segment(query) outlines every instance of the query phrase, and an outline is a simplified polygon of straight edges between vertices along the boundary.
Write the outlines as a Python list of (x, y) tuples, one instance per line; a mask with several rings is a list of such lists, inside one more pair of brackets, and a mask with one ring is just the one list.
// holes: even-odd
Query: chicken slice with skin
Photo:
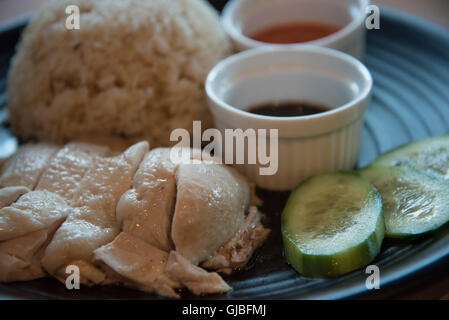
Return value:
[(43, 229), (66, 217), (72, 210), (63, 199), (55, 194), (45, 191), (32, 191), (23, 195), (15, 202), (10, 205), (0, 209), (0, 241), (8, 240), (25, 235), (29, 233)]
[(173, 288), (177, 288), (181, 285), (169, 277), (164, 271), (168, 257), (168, 253), (159, 249), (132, 235), (122, 232), (116, 237), (114, 241), (94, 251), (94, 255), (96, 260), (101, 262), (111, 270), (119, 275), (119, 281), (127, 286), (136, 287), (144, 291), (154, 292), (167, 297), (179, 297)]
[(41, 259), (46, 246), (50, 241), (54, 233), (71, 211), (71, 209), (63, 199), (57, 195), (46, 191), (33, 191), (23, 195), (15, 202), (10, 205), (0, 209), (0, 234), (1, 238), (0, 247), (0, 281), (20, 281), (36, 279), (46, 275), (41, 266)]
[(80, 261), (84, 262), (80, 271), (81, 281), (89, 285), (107, 280), (98, 276), (98, 272), (103, 272), (92, 263), (94, 250), (114, 240), (120, 231), (120, 227), (116, 220), (115, 213), (116, 206), (122, 194), (130, 188), (132, 178), (145, 154), (148, 150), (148, 143), (142, 142), (130, 147), (122, 154), (113, 158), (96, 157), (95, 161), (91, 168), (86, 172), (73, 196), (72, 205), (76, 210), (67, 219), (57, 231), (47, 248), (42, 263), (46, 270), (60, 279), (66, 278), (65, 271), (66, 267)]
[(117, 273), (113, 278), (119, 279), (118, 282), (131, 287), (135, 287), (144, 291), (155, 292), (162, 296), (174, 298), (180, 298), (174, 289), (186, 287), (195, 294), (199, 295), (203, 294), (222, 293), (231, 289), (221, 277), (216, 273), (210, 273), (199, 267), (193, 265), (175, 251), (171, 251), (170, 254), (155, 247), (138, 238), (123, 232), (118, 235), (114, 241), (94, 251), (95, 259), (104, 264), (103, 267), (108, 273)]
[(150, 151), (145, 157), (135, 175), (132, 184), (133, 188), (124, 193), (119, 202), (117, 208), (117, 220), (122, 224), (122, 231), (126, 232), (147, 242), (147, 243), (167, 252), (171, 250), (173, 246), (170, 236), (171, 223), (174, 209), (176, 194), (176, 184), (174, 176), (176, 166), (170, 160), (170, 149), (166, 148), (158, 148)]
[(5, 162), (2, 167), (2, 171), (0, 175), (0, 187), (17, 186), (23, 186), (33, 190), (35, 187), (41, 174), (48, 164), (53, 155), (58, 151), (59, 147), (53, 144), (41, 143), (36, 144), (27, 144), (19, 147), (17, 151), (9, 158)]
[(97, 156), (105, 157), (110, 155), (111, 151), (108, 147), (78, 142), (74, 142), (66, 145), (60, 150), (56, 154), (51, 160), (48, 166), (42, 174), (36, 187), (37, 190), (47, 190), (57, 194), (66, 199), (70, 203), (74, 193), (84, 175), (93, 164)]
[(171, 251), (166, 266), (165, 271), (174, 279), (178, 281), (192, 292), (197, 295), (207, 294), (222, 293), (229, 291), (231, 288), (216, 272), (209, 272), (199, 267), (192, 264), (177, 252), (175, 251)]
[(35, 231), (23, 236), (2, 242), (0, 242), (0, 282), (18, 281), (22, 281), (38, 279), (47, 276), (41, 265), (41, 261), (46, 247), (51, 240), (54, 233), (61, 224), (62, 220), (54, 223), (48, 227), (37, 231)]
[(250, 202), (250, 190), (247, 181), (233, 169), (214, 163), (201, 163), (199, 164), (180, 164), (176, 172), (177, 194), (176, 205), (172, 225), (171, 235), (177, 252), (195, 265), (211, 257), (213, 253), (233, 237), (238, 231), (243, 223)]
[(31, 191), (27, 188), (22, 186), (16, 186), (12, 187), (7, 187), (0, 189), (0, 208), (11, 205), (14, 202), (21, 196), (26, 193), (30, 192)]
[(41, 269), (39, 258), (36, 254), (46, 241), (48, 237), (47, 229), (42, 229), (20, 237), (6, 241), (0, 242), (0, 282), (19, 281), (23, 281), (37, 279), (45, 276), (45, 272)]

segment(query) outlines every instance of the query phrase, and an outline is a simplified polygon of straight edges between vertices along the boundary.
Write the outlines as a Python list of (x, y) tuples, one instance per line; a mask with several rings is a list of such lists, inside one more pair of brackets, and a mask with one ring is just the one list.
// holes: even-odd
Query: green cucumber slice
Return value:
[(282, 213), (281, 226), (285, 255), (288, 262), (300, 273), (309, 277), (334, 277), (360, 268), (372, 261), (379, 252), (384, 236), (385, 229), (383, 216), (381, 198), (377, 190), (367, 181), (354, 173), (342, 172), (317, 176), (307, 179), (292, 192)]
[(372, 163), (373, 165), (396, 166), (408, 167), (425, 171), (442, 176), (446, 179), (449, 179), (449, 135), (444, 135), (430, 138), (410, 143), (388, 152), (380, 156)]
[(362, 176), (373, 183), (380, 193), (382, 197), (384, 214), (386, 227), (386, 236), (391, 237), (403, 237), (422, 234), (437, 229), (449, 221), (449, 182), (437, 176), (413, 169), (398, 167), (370, 166), (359, 171)]

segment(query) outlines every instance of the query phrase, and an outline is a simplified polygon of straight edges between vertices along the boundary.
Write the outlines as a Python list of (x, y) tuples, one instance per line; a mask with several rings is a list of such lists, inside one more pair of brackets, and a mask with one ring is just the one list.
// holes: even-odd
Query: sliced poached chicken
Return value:
[(117, 207), (117, 219), (121, 224), (123, 231), (128, 233), (145, 241), (149, 244), (167, 252), (174, 248), (170, 235), (172, 217), (175, 203), (176, 193), (176, 184), (174, 175), (176, 167), (170, 160), (170, 149), (166, 148), (158, 148), (150, 151), (145, 157), (135, 175), (132, 182), (132, 189), (128, 190), (121, 198)]
[(111, 155), (112, 151), (108, 147), (78, 142), (74, 142), (66, 145), (56, 153), (49, 163), (48, 167), (44, 171), (37, 184), (36, 190), (46, 190), (55, 193), (59, 195), (71, 203), (74, 194), (77, 189), (80, 182), (89, 168), (93, 166), (96, 157), (105, 157)]
[(37, 144), (27, 144), (19, 147), (17, 151), (3, 163), (2, 172), (0, 175), (0, 187), (17, 186), (22, 186), (32, 190), (34, 189), (42, 173), (43, 172), (52, 156), (58, 151), (59, 147), (52, 144), (42, 143)]
[(17, 201), (0, 209), (0, 257), (0, 281), (19, 281), (36, 279), (46, 275), (42, 268), (41, 261), (46, 246), (52, 238), (53, 234), (72, 210), (62, 198), (55, 194), (45, 191), (32, 191), (22, 195)]
[(114, 272), (118, 274), (117, 281), (126, 285), (139, 288), (144, 291), (155, 292), (161, 295), (169, 297), (179, 297), (173, 288), (179, 288), (180, 284), (168, 276), (165, 271), (165, 268), (168, 257), (168, 253), (159, 249), (132, 235), (122, 232), (110, 243), (94, 251), (95, 259), (103, 263), (107, 266), (106, 270), (110, 268), (109, 273)]
[(211, 257), (213, 253), (236, 234), (243, 223), (250, 201), (250, 191), (248, 183), (240, 174), (230, 168), (214, 163), (202, 163), (198, 164), (180, 164), (176, 173), (177, 193), (175, 213), (173, 218), (171, 235), (177, 252), (192, 263), (196, 264)]
[[(29, 167), (33, 177), (19, 180), (20, 172), (26, 172), (18, 164), (33, 158), (32, 147), (7, 160), (0, 176), (10, 183), (21, 183), (25, 185), (0, 189), (0, 229), (0, 252), (0, 281), (28, 280), (44, 276), (49, 273), (65, 283), (67, 266), (75, 265), (80, 269), (81, 282), (86, 285), (119, 283), (173, 298), (180, 296), (175, 289), (185, 287), (196, 294), (222, 293), (231, 289), (218, 273), (205, 271), (201, 266), (228, 273), (245, 265), (255, 250), (266, 238), (269, 232), (260, 222), (260, 214), (254, 206), (249, 209), (251, 194), (250, 186), (245, 178), (232, 169), (215, 162), (213, 158), (195, 163), (174, 165), (170, 160), (170, 149), (159, 148), (148, 152), (148, 143), (137, 143), (118, 156), (112, 157), (113, 151), (104, 147), (81, 143), (71, 143), (60, 149), (54, 146), (52, 155), (48, 149), (45, 161), (41, 159)], [(201, 152), (192, 150), (192, 155), (196, 160)]]
[(121, 155), (111, 158), (96, 157), (94, 163), (88, 170), (80, 182), (78, 187), (73, 196), (72, 203), (74, 211), (61, 226), (46, 249), (42, 264), (49, 273), (60, 278), (66, 278), (65, 270), (68, 265), (75, 265), (80, 261), (84, 262), (81, 271), (81, 282), (88, 285), (105, 281), (107, 279), (98, 276), (99, 269), (92, 262), (94, 250), (112, 241), (118, 234), (120, 229), (115, 217), (115, 209), (120, 197), (131, 186), (131, 180), (141, 161), (148, 149), (148, 143), (143, 142), (132, 146)]

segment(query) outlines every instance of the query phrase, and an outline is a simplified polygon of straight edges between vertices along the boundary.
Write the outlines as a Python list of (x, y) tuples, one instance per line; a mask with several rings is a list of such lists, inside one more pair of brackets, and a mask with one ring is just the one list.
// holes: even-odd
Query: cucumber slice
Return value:
[(281, 227), (286, 259), (299, 273), (309, 277), (334, 277), (358, 269), (368, 264), (379, 253), (385, 230), (382, 208), (381, 198), (377, 190), (368, 181), (353, 173), (340, 172), (336, 173), (317, 176), (307, 179), (292, 192), (283, 211), (281, 221)]
[(431, 138), (410, 143), (388, 152), (377, 158), (372, 165), (397, 166), (407, 167), (426, 171), (441, 176), (449, 180), (449, 135), (444, 135)]
[(397, 167), (371, 166), (360, 170), (360, 174), (368, 180), (372, 182), (379, 191), (382, 197), (384, 214), (386, 227), (386, 236), (391, 237), (403, 237), (422, 234), (437, 229), (449, 221), (449, 182), (437, 176), (413, 169)]

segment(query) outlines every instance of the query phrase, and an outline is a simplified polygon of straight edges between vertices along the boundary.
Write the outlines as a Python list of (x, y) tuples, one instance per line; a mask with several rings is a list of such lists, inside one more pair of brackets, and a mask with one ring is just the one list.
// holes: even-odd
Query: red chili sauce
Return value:
[(313, 22), (292, 22), (288, 23), (285, 23), (272, 26), (260, 30), (251, 35), (250, 38), (262, 42), (280, 44), (287, 44), (305, 42), (319, 39), (332, 34), (339, 30), (340, 27), (323, 23)]

